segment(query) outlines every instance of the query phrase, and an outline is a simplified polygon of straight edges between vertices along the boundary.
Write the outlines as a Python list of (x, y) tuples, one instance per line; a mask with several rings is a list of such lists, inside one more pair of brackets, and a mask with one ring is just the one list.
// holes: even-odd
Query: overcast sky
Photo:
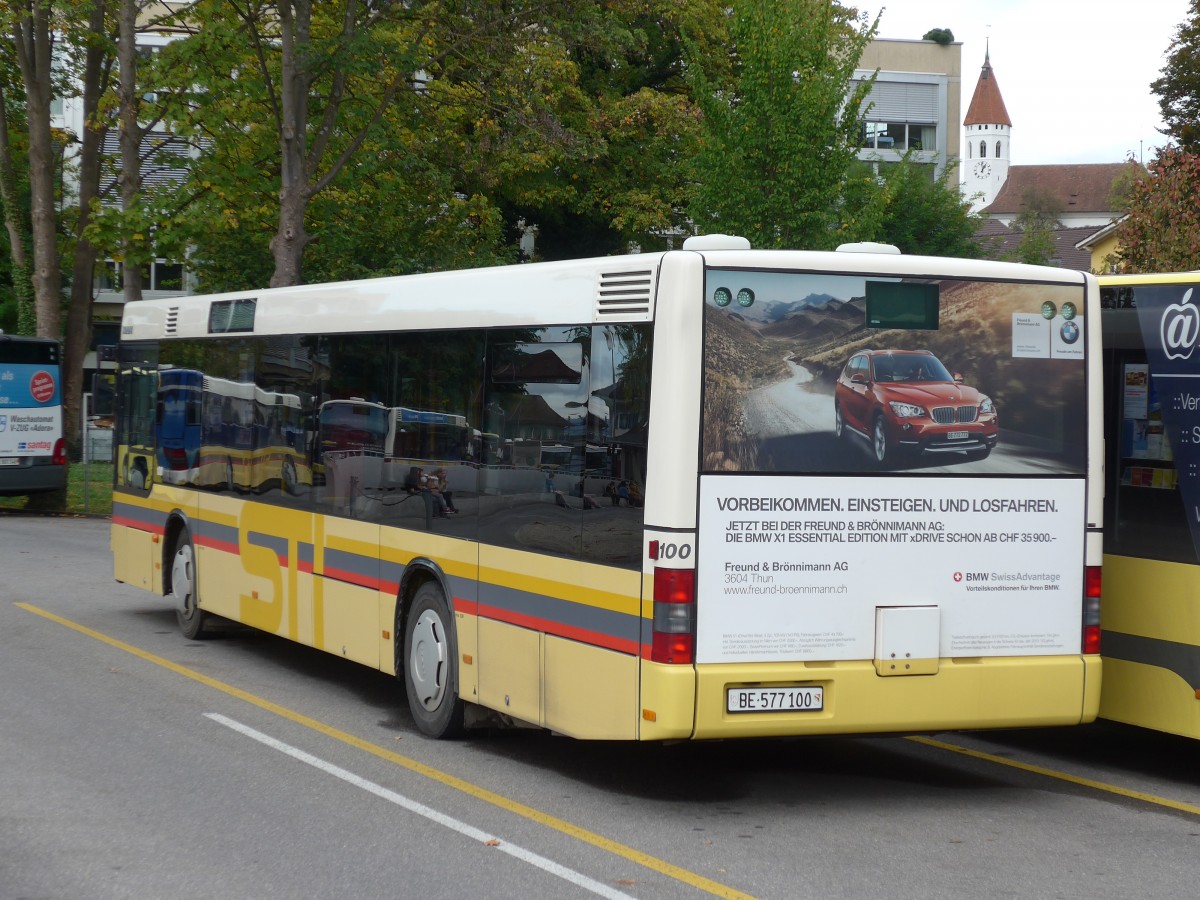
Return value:
[(1189, 12), (1190, 0), (1093, 0), (1089, 3), (1055, 0), (864, 0), (856, 5), (872, 15), (881, 12), (879, 38), (919, 39), (931, 28), (948, 28), (962, 45), (962, 112), (965, 116), (981, 69), (989, 38), (991, 63), (1012, 123), (1011, 162), (1016, 165), (1119, 162), (1131, 155), (1149, 162), (1155, 148), (1165, 143), (1157, 99), (1148, 86), (1161, 74), (1168, 46)]

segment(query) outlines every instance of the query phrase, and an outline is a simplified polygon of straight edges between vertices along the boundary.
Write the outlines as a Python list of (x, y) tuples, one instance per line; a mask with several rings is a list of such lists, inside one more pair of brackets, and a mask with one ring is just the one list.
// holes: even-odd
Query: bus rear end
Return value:
[[(1099, 701), (1100, 485), (1089, 473), (1100, 464), (1098, 351), (1096, 282), (1089, 276), (1001, 264), (862, 254), (724, 252), (707, 252), (701, 272), (679, 262), (676, 296), (661, 296), (656, 318), (681, 338), (655, 356), (655, 403), (665, 393), (678, 407), (651, 421), (679, 432), (699, 428), (698, 465), (693, 485), (662, 469), (651, 483), (688, 497), (676, 506), (660, 492), (663, 525), (692, 502), (694, 528), (648, 526), (644, 590), (654, 598), (643, 667), (643, 738), (689, 729), (690, 738), (925, 731), (1082, 723), (1095, 718)], [(659, 377), (668, 354), (675, 372), (703, 371), (702, 391)], [(702, 303), (704, 321), (688, 326), (685, 307)], [(692, 716), (658, 714), (686, 707), (692, 690)], [(689, 395), (699, 408), (690, 422)]]
[(0, 496), (19, 496), (65, 489), (68, 469), (63, 427), (61, 364), (61, 346), (57, 341), (35, 338), (16, 337), (0, 334)]

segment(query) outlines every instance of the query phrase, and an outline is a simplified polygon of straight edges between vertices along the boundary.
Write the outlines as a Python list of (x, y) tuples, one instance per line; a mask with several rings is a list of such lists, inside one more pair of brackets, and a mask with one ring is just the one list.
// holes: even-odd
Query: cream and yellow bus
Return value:
[[(144, 403), (168, 371), (182, 367), (298, 400), (296, 447), (321, 448), (321, 422), (334, 409), (377, 411), (378, 427), (340, 430), (338, 447), (288, 490), (270, 480), (256, 493), (156, 477), (152, 427), (121, 435), (112, 534), (116, 578), (168, 598), (187, 637), (202, 637), (209, 617), (225, 617), (375, 668), (401, 681), (417, 728), (439, 738), (482, 723), (533, 726), (584, 739), (652, 741), (1076, 724), (1094, 719), (1100, 700), (1101, 415), (1097, 280), (1083, 273), (991, 262), (902, 256), (883, 245), (851, 245), (842, 252), (756, 251), (741, 239), (710, 234), (666, 252), (128, 303), (124, 314), (118, 402)], [(567, 472), (526, 454), (475, 451), (489, 436), (497, 449), (533, 440), (569, 448)], [(388, 440), (406, 418), (455, 426), (461, 440)], [(576, 463), (603, 457), (598, 471)]]
[(1102, 619), (1102, 650), (1105, 674), (1100, 713), (1104, 718), (1200, 739), (1200, 346), (1200, 272), (1100, 277), (1104, 342), (1106, 466), (1105, 601)]

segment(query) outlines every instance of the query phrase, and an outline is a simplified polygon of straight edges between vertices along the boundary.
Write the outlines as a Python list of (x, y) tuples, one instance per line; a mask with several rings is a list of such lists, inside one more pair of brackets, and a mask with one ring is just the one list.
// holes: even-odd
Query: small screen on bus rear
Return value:
[(866, 323), (868, 327), (913, 330), (937, 330), (939, 326), (939, 285), (935, 283), (920, 283), (867, 280), (866, 285)]

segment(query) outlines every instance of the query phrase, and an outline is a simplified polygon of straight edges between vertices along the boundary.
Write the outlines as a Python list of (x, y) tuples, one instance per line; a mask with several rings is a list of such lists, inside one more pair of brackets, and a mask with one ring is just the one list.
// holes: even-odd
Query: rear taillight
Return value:
[(185, 450), (177, 448), (164, 448), (164, 455), (168, 462), (172, 470), (187, 469), (187, 456)]
[(654, 605), (651, 661), (670, 664), (692, 664), (694, 660), (695, 638), (695, 569), (669, 569), (656, 567), (654, 571)]
[(59, 438), (55, 443), (52, 455), (52, 465), (67, 465), (67, 453), (65, 439)]
[(1101, 636), (1100, 619), (1102, 579), (1100, 566), (1090, 566), (1085, 568), (1085, 592), (1083, 610), (1082, 646), (1084, 654), (1099, 654), (1101, 647)]

